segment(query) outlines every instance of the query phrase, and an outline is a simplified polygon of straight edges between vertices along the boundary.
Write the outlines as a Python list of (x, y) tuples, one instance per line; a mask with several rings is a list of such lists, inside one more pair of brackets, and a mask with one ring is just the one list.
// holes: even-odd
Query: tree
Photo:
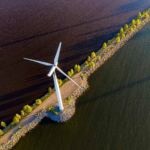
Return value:
[(96, 58), (96, 53), (94, 52), (91, 53), (91, 58)]
[(63, 83), (64, 82), (60, 79), (58, 79), (58, 83), (60, 87)]
[(119, 43), (120, 43), (120, 39), (119, 35), (116, 39), (116, 42)]
[(48, 89), (48, 90), (49, 95), (52, 91), (52, 88), (50, 86)]
[(124, 33), (124, 30), (121, 26), (120, 31), (121, 34)]
[(20, 120), (21, 119), (21, 115), (17, 114), (14, 116), (16, 117)]
[(133, 25), (137, 24), (136, 23), (135, 19), (133, 19), (131, 23)]
[(95, 67), (95, 63), (93, 62), (92, 61), (89, 65), (90, 69), (91, 68)]
[(72, 77), (74, 74), (74, 70), (72, 69), (70, 70)]
[(5, 122), (3, 121), (1, 121), (1, 127), (5, 128), (7, 126)]
[(130, 27), (130, 31), (133, 32), (134, 30), (134, 28), (132, 27)]
[(78, 72), (76, 73), (80, 72), (81, 68), (80, 65), (76, 64), (74, 67), (75, 72)]
[(128, 24), (125, 24), (124, 26), (124, 30), (127, 31), (129, 27)]
[(108, 46), (107, 45), (105, 41), (102, 46), (103, 50), (104, 49)]
[(87, 61), (90, 62), (91, 61), (91, 57), (89, 56), (88, 55)]
[(145, 15), (146, 18), (150, 17), (149, 16), (148, 12), (146, 12)]
[(97, 60), (100, 60), (101, 58), (101, 56), (99, 54), (97, 57)]
[(138, 18), (142, 18), (142, 13), (140, 11), (138, 14)]
[(4, 133), (4, 132), (1, 128), (0, 130), (0, 135), (1, 137)]
[(42, 103), (41, 99), (36, 99), (36, 105), (40, 105)]
[(32, 107), (28, 105), (25, 105), (23, 108), (24, 112), (28, 113), (32, 112)]
[(67, 73), (70, 78), (72, 75), (70, 71), (67, 72)]
[(22, 109), (21, 111), (21, 117), (24, 117), (25, 115), (25, 113)]
[(88, 65), (88, 61), (86, 59), (85, 64)]
[(16, 124), (20, 122), (20, 119), (15, 116), (13, 119), (13, 123)]
[(121, 35), (121, 38), (125, 38), (125, 34), (123, 32)]
[(139, 19), (137, 19), (136, 22), (137, 25), (140, 25), (141, 24), (141, 20)]
[(72, 77), (74, 74), (74, 70), (72, 68), (71, 70), (67, 72), (68, 76)]

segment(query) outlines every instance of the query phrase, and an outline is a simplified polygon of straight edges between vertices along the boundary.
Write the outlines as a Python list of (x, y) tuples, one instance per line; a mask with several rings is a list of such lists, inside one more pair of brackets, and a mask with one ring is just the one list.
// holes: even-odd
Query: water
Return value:
[(49, 149), (56, 150), (81, 150), (85, 149), (94, 150), (146, 150), (150, 149), (150, 91), (150, 42), (150, 23), (144, 28), (106, 63), (89, 78), (90, 88), (84, 95), (80, 97), (77, 106), (77, 111), (74, 117), (66, 123), (62, 124), (56, 124), (44, 119), (39, 126), (32, 131), (20, 141), (14, 149), (15, 150), (34, 150), (32, 149), (41, 150), (45, 150)]
[(63, 0), (59, 1), (51, 0), (8, 0), (1, 0), (0, 3), (0, 66), (0, 120), (4, 120), (9, 121), (15, 113), (19, 111), (24, 105), (32, 102), (41, 96), (46, 92), (50, 82), (46, 75), (49, 69), (42, 66), (27, 62), (22, 59), (22, 57), (27, 57), (49, 61), (51, 62), (55, 53), (59, 41), (63, 41), (63, 47), (60, 60), (60, 65), (65, 71), (70, 68), (76, 63), (82, 62), (92, 50), (98, 49), (103, 41), (110, 39), (123, 24), (130, 21), (138, 12), (150, 6), (150, 1), (148, 0), (99, 0)]

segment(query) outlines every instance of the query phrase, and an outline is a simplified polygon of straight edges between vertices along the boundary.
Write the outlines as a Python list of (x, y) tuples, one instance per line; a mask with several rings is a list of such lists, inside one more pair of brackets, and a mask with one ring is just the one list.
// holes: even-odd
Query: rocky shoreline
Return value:
[(75, 106), (77, 98), (82, 95), (84, 91), (88, 88), (88, 77), (101, 66), (111, 57), (129, 40), (150, 21), (150, 17), (148, 18), (143, 20), (139, 26), (133, 31), (126, 35), (126, 37), (119, 42), (121, 43), (116, 43), (116, 41), (114, 39), (112, 42), (108, 47), (103, 50), (101, 48), (96, 54), (102, 58), (96, 62), (94, 67), (91, 68), (85, 67), (81, 70), (80, 75), (84, 75), (84, 77), (82, 77), (82, 84), (83, 88), (81, 89), (76, 89), (71, 95), (72, 99), (71, 103), (69, 103), (65, 104), (65, 108), (64, 112), (57, 114), (53, 114), (49, 112), (48, 112), (46, 108), (43, 108), (43, 110), (39, 112), (35, 115), (30, 115), (30, 117), (28, 121), (29, 122), (22, 126), (17, 125), (16, 130), (16, 132), (12, 134), (12, 136), (5, 141), (6, 142), (1, 141), (1, 137), (0, 140), (0, 150), (8, 150), (12, 148), (19, 140), (21, 137), (25, 136), (25, 134), (37, 126), (40, 121), (45, 117), (48, 117), (54, 121), (59, 122), (65, 122), (71, 118), (74, 115), (75, 111)]

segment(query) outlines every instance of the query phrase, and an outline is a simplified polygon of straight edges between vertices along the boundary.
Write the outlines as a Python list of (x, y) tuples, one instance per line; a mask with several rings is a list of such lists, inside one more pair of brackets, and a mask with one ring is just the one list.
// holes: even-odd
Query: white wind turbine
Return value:
[(64, 111), (62, 110), (64, 109), (61, 95), (58, 82), (56, 74), (56, 70), (57, 70), (65, 76), (75, 84), (79, 87), (81, 88), (75, 81), (66, 74), (63, 70), (58, 67), (58, 61), (61, 48), (62, 43), (60, 42), (54, 59), (54, 64), (53, 64), (46, 62), (41, 61), (27, 58), (23, 58), (26, 60), (41, 64), (42, 65), (48, 66), (51, 67), (51, 68), (47, 75), (49, 77), (53, 76), (54, 83), (54, 87), (56, 92), (57, 100), (58, 98), (58, 103), (60, 111)]

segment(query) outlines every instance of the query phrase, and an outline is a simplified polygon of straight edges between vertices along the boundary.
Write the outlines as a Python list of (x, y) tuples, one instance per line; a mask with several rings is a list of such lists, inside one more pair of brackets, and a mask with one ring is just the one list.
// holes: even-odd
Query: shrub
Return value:
[(129, 27), (128, 24), (125, 24), (124, 27), (124, 31), (127, 31)]
[(108, 46), (107, 45), (105, 41), (102, 46), (103, 50), (104, 49)]
[(95, 67), (95, 63), (94, 62), (90, 62), (89, 67), (91, 68)]
[(15, 124), (19, 123), (21, 119), (21, 116), (18, 114), (16, 114), (13, 118), (13, 122), (11, 123)]
[(58, 82), (59, 86), (62, 86), (63, 82), (62, 79), (58, 79)]
[(3, 121), (1, 121), (1, 127), (5, 128), (7, 126), (5, 122)]
[(88, 55), (87, 61), (90, 62), (91, 61), (91, 57), (89, 56)]
[(42, 103), (41, 99), (36, 99), (36, 103), (35, 101), (36, 105), (40, 105)]
[(86, 59), (85, 64), (88, 65), (88, 61)]
[(1, 137), (4, 133), (4, 132), (1, 128), (0, 130), (0, 135)]
[(13, 119), (13, 124), (16, 124), (20, 122), (20, 119), (15, 116)]
[(136, 22), (137, 25), (140, 25), (141, 24), (141, 20), (139, 19), (137, 19)]
[(97, 57), (98, 62), (101, 58), (101, 56), (99, 54)]
[(50, 86), (48, 89), (48, 93), (51, 94), (52, 90), (52, 88)]
[(116, 42), (119, 43), (120, 43), (120, 39), (119, 35), (116, 39)]
[(77, 73), (81, 71), (81, 69), (80, 65), (76, 64), (74, 67), (75, 72), (77, 72)]
[(14, 116), (16, 117), (20, 120), (21, 119), (21, 115), (17, 114)]
[(138, 14), (138, 18), (142, 18), (142, 13), (140, 11)]
[(23, 108), (24, 112), (28, 113), (32, 112), (32, 107), (28, 105), (25, 105)]
[(131, 23), (131, 25), (135, 25), (136, 23), (135, 19), (133, 19)]
[(122, 27), (120, 30), (121, 35), (123, 32), (124, 34), (124, 29)]
[(21, 111), (21, 117), (24, 117), (25, 115), (25, 113), (22, 109)]
[(94, 52), (91, 53), (91, 58), (96, 58), (96, 53)]
[(132, 27), (130, 27), (130, 31), (133, 32), (134, 30), (134, 28)]
[(72, 101), (73, 100), (71, 96), (68, 97), (68, 99), (67, 97), (65, 101), (68, 103), (66, 104), (70, 104)]
[(125, 38), (125, 34), (123, 32), (121, 35), (121, 38)]

